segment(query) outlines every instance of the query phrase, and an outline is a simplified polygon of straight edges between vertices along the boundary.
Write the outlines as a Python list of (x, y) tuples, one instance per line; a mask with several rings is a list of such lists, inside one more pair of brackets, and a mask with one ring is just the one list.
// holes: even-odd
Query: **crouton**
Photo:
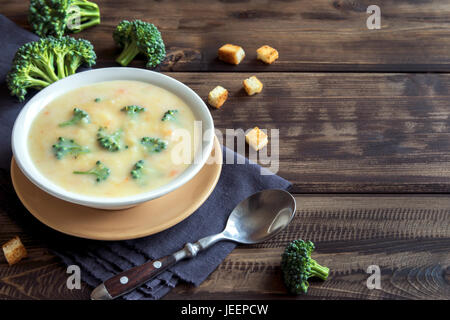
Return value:
[(272, 64), (273, 62), (279, 58), (279, 54), (277, 50), (267, 45), (265, 45), (257, 49), (257, 58), (267, 64)]
[(4, 244), (2, 246), (3, 251), (7, 261), (9, 265), (12, 265), (18, 262), (23, 258), (27, 257), (27, 252), (20, 239), (18, 236), (16, 236)]
[(218, 86), (213, 89), (213, 90), (209, 92), (208, 99), (209, 104), (215, 108), (219, 108), (224, 104), (228, 97), (228, 91), (224, 88), (222, 86)]
[(257, 127), (255, 127), (250, 131), (246, 134), (245, 139), (246, 137), (246, 142), (256, 151), (257, 151), (265, 147), (268, 143), (268, 138), (267, 134), (266, 134)]
[(230, 44), (226, 44), (219, 48), (218, 53), (219, 59), (223, 61), (231, 64), (238, 65), (244, 58), (245, 57), (245, 53), (242, 47), (235, 45)]
[(244, 80), (243, 83), (244, 88), (248, 95), (253, 95), (262, 91), (263, 87), (263, 85), (256, 76), (253, 76), (249, 78)]

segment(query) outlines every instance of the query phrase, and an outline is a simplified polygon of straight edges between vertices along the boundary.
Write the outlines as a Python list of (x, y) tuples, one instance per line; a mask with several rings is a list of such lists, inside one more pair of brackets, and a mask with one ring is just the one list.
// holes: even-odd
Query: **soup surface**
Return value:
[(121, 197), (145, 192), (159, 187), (174, 179), (185, 170), (193, 159), (194, 151), (194, 116), (187, 104), (174, 94), (162, 88), (147, 83), (134, 81), (109, 81), (75, 89), (54, 100), (41, 111), (32, 124), (29, 137), (29, 148), (32, 159), (41, 173), (56, 184), (71, 192), (93, 196), (110, 197)]

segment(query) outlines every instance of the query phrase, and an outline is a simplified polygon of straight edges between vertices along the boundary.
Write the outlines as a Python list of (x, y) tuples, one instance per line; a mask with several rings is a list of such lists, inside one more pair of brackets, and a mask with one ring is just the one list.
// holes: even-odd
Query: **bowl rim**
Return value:
[[(212, 150), (214, 141), (214, 123), (209, 109), (201, 98), (189, 87), (176, 79), (158, 72), (139, 68), (121, 67), (109, 67), (82, 71), (55, 82), (37, 93), (26, 103), (15, 120), (12, 132), (11, 143), (13, 154), (18, 166), (27, 178), (42, 190), (58, 198), (69, 202), (96, 208), (108, 209), (123, 208), (131, 206), (160, 197), (180, 187), (194, 177), (200, 170), (206, 162)], [(200, 114), (202, 125), (201, 149), (194, 154), (195, 159), (180, 176), (166, 184), (150, 191), (122, 197), (99, 197), (80, 194), (67, 190), (53, 182), (42, 174), (31, 160), (27, 141), (31, 125), (36, 117), (49, 102), (73, 90), (90, 84), (108, 81), (122, 81), (120, 80), (144, 81), (166, 89), (185, 101), (189, 106), (196, 105), (196, 118)], [(186, 102), (181, 96), (189, 99), (191, 103)], [(30, 115), (31, 111), (35, 112), (34, 116)], [(28, 126), (25, 125), (24, 121), (28, 121)], [(83, 82), (86, 78), (90, 81)]]

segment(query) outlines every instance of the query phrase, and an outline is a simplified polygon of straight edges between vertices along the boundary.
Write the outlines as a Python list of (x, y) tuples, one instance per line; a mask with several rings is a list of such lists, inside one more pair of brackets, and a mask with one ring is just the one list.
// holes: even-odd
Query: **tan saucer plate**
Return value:
[[(91, 208), (67, 202), (54, 197), (43, 191), (27, 179), (18, 167), (13, 157), (11, 164), (11, 175), (14, 188), (21, 201), (33, 216), (49, 227), (66, 234), (84, 238), (100, 240), (122, 240), (138, 238), (156, 233), (169, 228), (190, 216), (209, 196), (215, 187), (220, 176), (222, 165), (222, 153), (220, 145), (216, 137), (211, 157), (208, 162), (213, 164), (205, 164), (198, 174), (183, 186), (168, 194), (159, 198), (128, 209), (111, 211)], [(220, 161), (212, 161), (212, 159), (220, 159)]]

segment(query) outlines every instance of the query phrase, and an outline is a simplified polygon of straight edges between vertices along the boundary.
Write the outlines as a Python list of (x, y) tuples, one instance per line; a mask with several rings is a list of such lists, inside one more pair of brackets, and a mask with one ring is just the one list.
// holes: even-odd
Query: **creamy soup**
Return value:
[[(92, 196), (113, 197), (127, 196), (152, 190), (168, 183), (182, 173), (189, 165), (193, 158), (194, 144), (194, 115), (186, 103), (174, 94), (160, 87), (143, 82), (131, 81), (109, 81), (83, 87), (69, 92), (54, 100), (41, 111), (32, 124), (29, 137), (29, 148), (32, 159), (42, 174), (58, 185), (69, 191)], [(173, 155), (183, 155), (183, 161)]]

